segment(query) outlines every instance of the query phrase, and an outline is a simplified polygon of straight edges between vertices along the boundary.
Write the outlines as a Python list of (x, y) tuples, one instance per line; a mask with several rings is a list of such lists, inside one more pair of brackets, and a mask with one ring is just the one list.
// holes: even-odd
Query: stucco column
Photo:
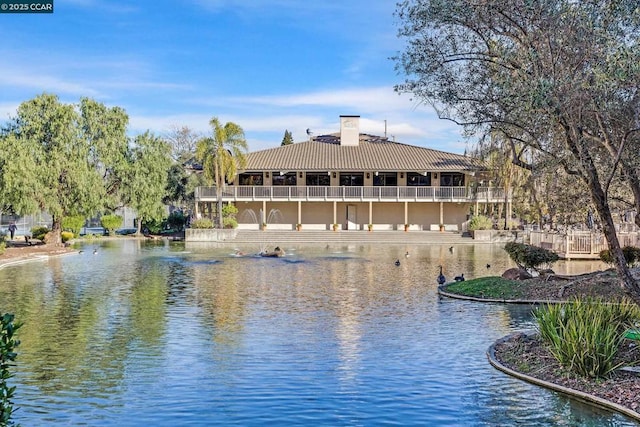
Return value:
[(333, 220), (332, 225), (335, 224), (337, 224), (337, 202), (335, 201), (333, 201)]
[(444, 204), (443, 202), (440, 202), (440, 217), (439, 224), (444, 224), (443, 208)]
[(404, 223), (402, 224), (408, 224), (408, 203), (406, 200), (404, 203)]
[[(266, 200), (263, 200), (262, 205), (262, 214), (263, 218), (261, 218), (261, 222), (264, 223), (266, 223), (267, 219), (266, 202)], [(261, 223), (260, 225), (262, 225)]]
[(369, 201), (369, 219), (368, 224), (373, 224), (372, 211), (373, 202)]
[(302, 203), (303, 202), (299, 201), (297, 202), (298, 206), (297, 212), (298, 210), (297, 219), (297, 224), (302, 224), (301, 215)]

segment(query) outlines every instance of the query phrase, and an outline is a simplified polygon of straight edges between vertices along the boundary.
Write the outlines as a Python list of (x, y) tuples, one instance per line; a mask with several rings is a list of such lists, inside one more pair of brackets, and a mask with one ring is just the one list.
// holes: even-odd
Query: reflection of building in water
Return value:
[(339, 350), (338, 356), (340, 364), (338, 368), (340, 375), (340, 380), (346, 383), (351, 382), (357, 377), (361, 362), (361, 333), (358, 315), (348, 308), (349, 302), (345, 301), (346, 312), (339, 314), (339, 322), (337, 327), (336, 336), (338, 340)]

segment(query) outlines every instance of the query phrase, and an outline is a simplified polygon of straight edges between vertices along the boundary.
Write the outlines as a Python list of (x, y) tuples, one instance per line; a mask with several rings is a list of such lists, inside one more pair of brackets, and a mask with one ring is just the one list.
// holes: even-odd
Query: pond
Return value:
[[(21, 343), (12, 384), (17, 385), (14, 420), (24, 426), (144, 426), (207, 425), (242, 426), (285, 425), (342, 426), (400, 425), (471, 426), (628, 426), (636, 424), (622, 416), (584, 405), (561, 395), (517, 380), (490, 367), (485, 352), (496, 339), (515, 331), (533, 329), (529, 306), (485, 304), (438, 298), (436, 280), (440, 264), (448, 278), (463, 273), (468, 278), (499, 274), (511, 265), (504, 251), (496, 245), (467, 245), (451, 249), (443, 245), (402, 246), (336, 245), (285, 246), (286, 257), (235, 256), (235, 249), (251, 255), (263, 248), (142, 241), (125, 238), (84, 244), (82, 253), (0, 269), (0, 310), (13, 313), (25, 324), (19, 331)], [(576, 263), (557, 266), (556, 270), (588, 270), (599, 266)]]

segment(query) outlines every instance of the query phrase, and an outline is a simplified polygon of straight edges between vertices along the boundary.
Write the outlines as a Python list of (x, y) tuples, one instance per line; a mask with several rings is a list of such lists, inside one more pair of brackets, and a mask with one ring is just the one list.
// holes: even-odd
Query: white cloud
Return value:
[[(339, 112), (321, 112), (313, 113), (308, 111), (299, 115), (289, 112), (281, 114), (257, 114), (251, 110), (218, 115), (221, 122), (235, 122), (244, 129), (251, 151), (274, 147), (279, 145), (286, 129), (292, 132), (294, 141), (299, 142), (307, 140), (306, 128), (315, 135), (339, 132)], [(393, 111), (389, 118), (361, 115), (360, 124), (361, 132), (383, 136), (385, 132), (385, 119), (387, 135), (389, 139), (404, 143), (460, 153), (465, 150), (465, 144), (459, 133), (459, 129), (450, 122), (438, 119), (435, 115), (415, 111), (410, 114), (405, 114), (401, 111)], [(197, 132), (205, 134), (210, 132), (209, 121), (212, 116), (204, 114), (180, 114), (182, 115), (152, 116), (144, 116), (134, 115), (130, 116), (131, 130), (136, 133), (144, 132), (149, 129), (158, 134), (164, 134), (173, 126), (186, 126)]]
[(36, 74), (25, 71), (30, 68), (25, 68), (20, 71), (16, 70), (11, 70), (0, 74), (0, 86), (6, 86), (13, 90), (17, 88), (29, 89), (29, 91), (44, 92), (60, 94), (95, 97), (101, 95), (98, 91), (89, 86), (74, 81), (49, 75)]

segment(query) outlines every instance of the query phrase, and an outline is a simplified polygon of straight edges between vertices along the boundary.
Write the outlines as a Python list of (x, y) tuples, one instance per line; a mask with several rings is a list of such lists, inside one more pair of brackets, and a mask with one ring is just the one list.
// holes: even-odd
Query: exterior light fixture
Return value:
[(366, 174), (366, 178), (369, 179), (370, 179), (370, 174), (368, 171)]
[(333, 172), (333, 178), (336, 178), (336, 172)]
[(402, 172), (401, 171), (400, 176), (401, 179), (404, 178), (404, 173)]
[(302, 178), (303, 176), (303, 172), (299, 172), (299, 178)]
[(266, 178), (269, 178), (269, 173), (267, 170), (266, 174)]

